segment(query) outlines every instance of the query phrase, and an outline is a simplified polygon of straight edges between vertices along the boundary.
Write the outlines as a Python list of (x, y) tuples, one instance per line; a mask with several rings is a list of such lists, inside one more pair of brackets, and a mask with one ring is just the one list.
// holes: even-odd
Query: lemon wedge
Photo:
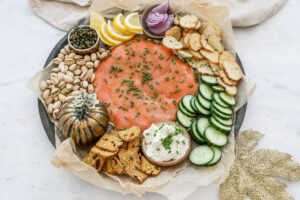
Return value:
[(102, 23), (100, 27), (100, 38), (104, 43), (108, 45), (113, 46), (117, 45), (121, 43), (121, 41), (116, 40), (110, 37), (108, 33), (107, 32), (107, 25), (106, 23)]
[(123, 22), (126, 29), (131, 32), (134, 33), (139, 34), (143, 34), (143, 32), (140, 21), (139, 16), (137, 12), (133, 12), (133, 13), (128, 14), (125, 18)]
[(110, 37), (116, 40), (124, 42), (129, 40), (133, 38), (135, 36), (131, 34), (131, 35), (124, 34), (116, 29), (111, 21), (109, 20), (106, 27), (107, 28), (107, 32)]
[(123, 23), (123, 22), (125, 18), (123, 14), (121, 13), (120, 13), (114, 17), (113, 22), (114, 28), (118, 30), (120, 32), (124, 34), (130, 35), (134, 34), (132, 33), (126, 29), (126, 28)]
[(94, 12), (94, 11), (90, 13), (90, 26), (91, 26), (97, 30), (99, 33), (100, 29), (101, 24), (106, 23), (106, 21), (104, 17), (100, 14), (98, 12)]

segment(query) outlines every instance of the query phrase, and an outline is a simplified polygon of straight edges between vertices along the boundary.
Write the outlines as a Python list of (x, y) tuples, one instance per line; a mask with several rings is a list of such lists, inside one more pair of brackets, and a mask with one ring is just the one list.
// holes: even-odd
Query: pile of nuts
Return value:
[(106, 58), (109, 54), (109, 50), (107, 51), (103, 48), (99, 48), (98, 51), (89, 55), (79, 55), (75, 53), (71, 49), (69, 45), (66, 45), (60, 52), (57, 58), (54, 58), (52, 62), (58, 66), (52, 69), (49, 80), (43, 81), (40, 82), (40, 87), (43, 92), (42, 97), (44, 101), (47, 106), (47, 112), (52, 116), (54, 120), (58, 120), (59, 113), (65, 103), (71, 100), (76, 96), (82, 91), (89, 93), (92, 93), (94, 89), (92, 82), (94, 81), (95, 77), (94, 71), (98, 68), (100, 61)]

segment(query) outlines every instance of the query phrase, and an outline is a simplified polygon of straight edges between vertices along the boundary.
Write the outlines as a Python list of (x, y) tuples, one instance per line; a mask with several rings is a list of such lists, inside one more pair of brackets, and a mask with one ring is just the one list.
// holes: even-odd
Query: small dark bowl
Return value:
[(70, 41), (70, 35), (74, 30), (74, 28), (69, 32), (68, 37), (68, 42), (72, 50), (73, 48), (74, 52), (80, 55), (90, 54), (96, 52), (98, 50), (100, 41), (99, 33), (92, 27), (88, 25), (81, 25), (78, 27), (89, 27), (94, 30), (96, 31), (97, 35), (97, 39), (95, 44), (89, 48), (87, 49), (78, 49), (73, 46)]
[[(155, 4), (155, 5), (148, 7), (145, 9), (140, 18), (141, 23), (144, 34), (148, 37), (154, 39), (161, 39), (165, 36), (163, 35), (155, 35), (152, 33), (150, 31), (147, 26), (146, 20), (148, 16), (148, 15), (153, 8), (158, 6), (159, 5), (161, 4)], [(171, 15), (169, 14), (174, 14), (173, 10), (169, 7), (168, 14)]]

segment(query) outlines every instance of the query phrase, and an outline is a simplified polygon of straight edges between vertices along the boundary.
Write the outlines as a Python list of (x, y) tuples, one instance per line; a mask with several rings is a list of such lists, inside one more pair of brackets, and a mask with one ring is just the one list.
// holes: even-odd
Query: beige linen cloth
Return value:
[[(81, 19), (87, 16), (89, 7), (93, 0), (28, 0), (30, 6), (36, 14), (49, 23), (60, 30), (67, 31), (72, 27)], [(229, 7), (231, 20), (233, 26), (238, 27), (245, 27), (250, 26), (261, 23), (278, 12), (284, 5), (288, 0), (201, 0), (204, 2), (211, 2), (221, 4), (225, 4)], [(152, 2), (147, 0), (136, 0), (137, 4), (143, 2)]]

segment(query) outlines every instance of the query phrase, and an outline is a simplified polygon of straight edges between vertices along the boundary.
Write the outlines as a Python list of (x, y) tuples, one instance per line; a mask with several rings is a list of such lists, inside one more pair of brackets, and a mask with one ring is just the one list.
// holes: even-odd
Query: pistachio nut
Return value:
[(48, 83), (47, 85), (46, 81), (41, 81), (40, 84), (40, 89), (44, 91), (45, 90), (48, 88)]
[(62, 59), (57, 57), (58, 58), (54, 58), (52, 61), (53, 63), (58, 65), (59, 64), (63, 61)]
[(90, 69), (92, 69), (94, 67), (94, 63), (92, 62), (86, 62), (85, 66)]
[(45, 100), (49, 97), (50, 93), (50, 91), (51, 90), (47, 89), (42, 93), (42, 98)]

